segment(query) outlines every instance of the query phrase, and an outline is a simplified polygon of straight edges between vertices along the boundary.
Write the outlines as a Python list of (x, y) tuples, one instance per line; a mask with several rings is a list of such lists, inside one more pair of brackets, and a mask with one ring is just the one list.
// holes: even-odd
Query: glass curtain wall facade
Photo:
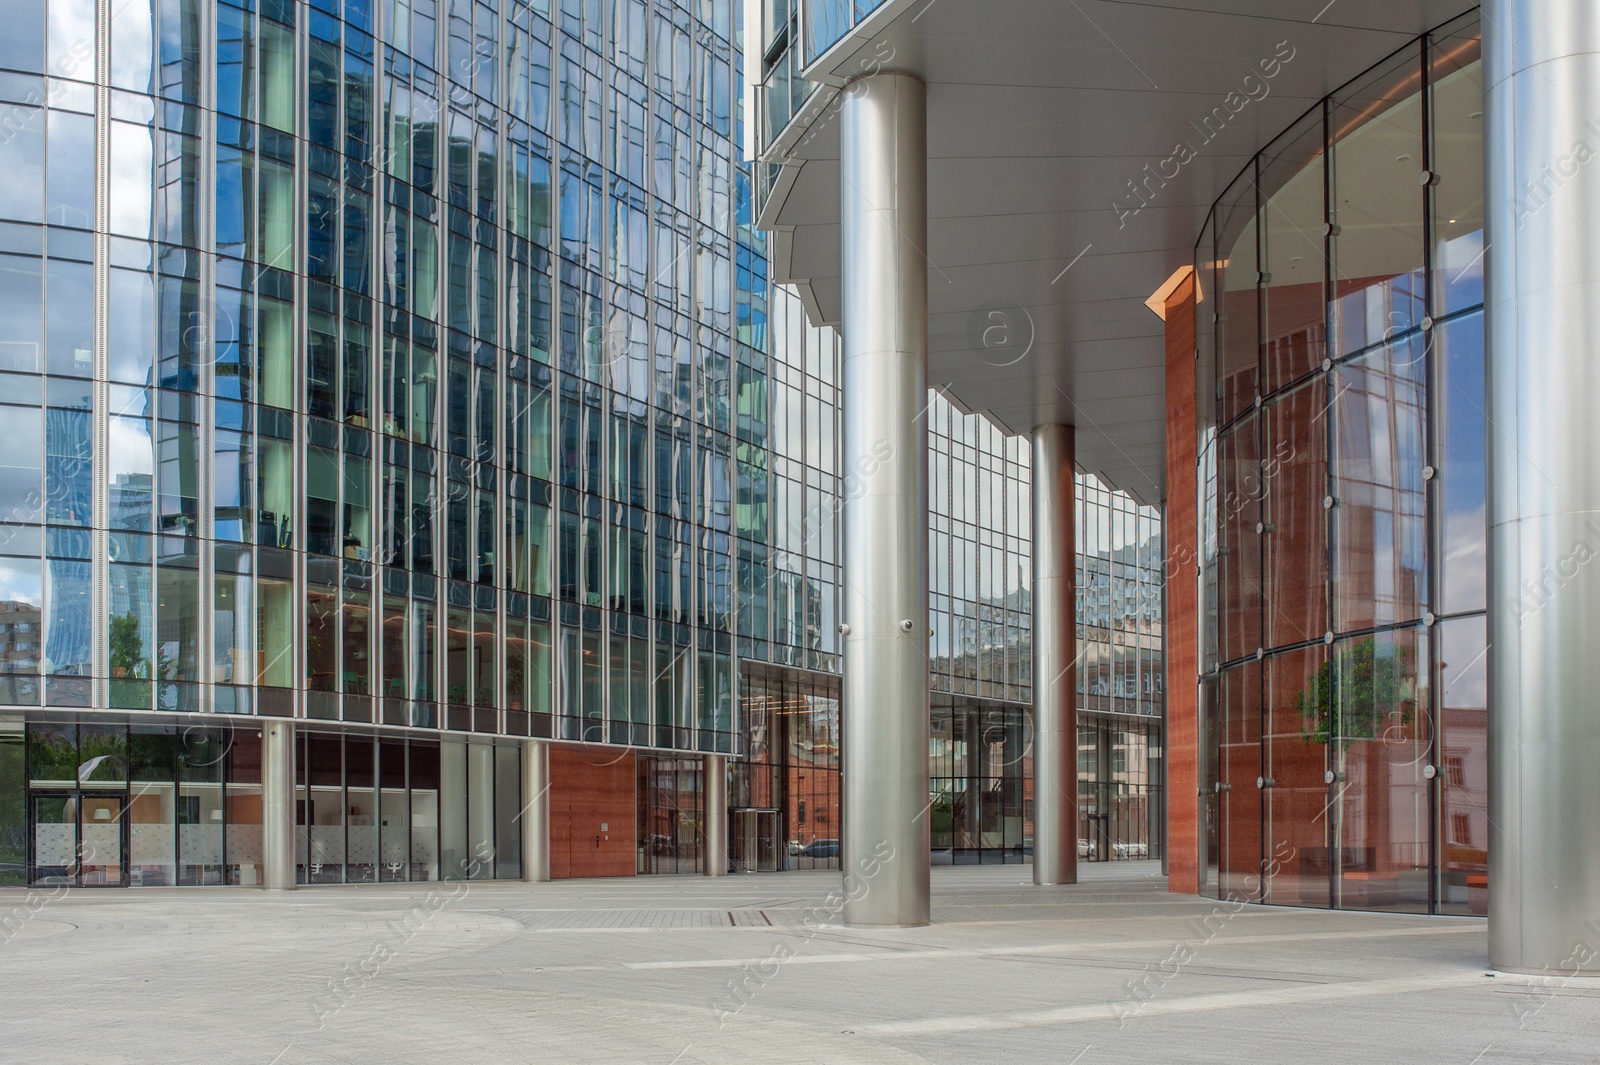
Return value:
[(1478, 24), (1470, 17), (1417, 40), (1322, 102), (1257, 157), (1215, 207), (1198, 248), (1201, 543), (1203, 547), (1204, 891), (1218, 896), (1293, 905), (1453, 913), (1482, 912), (1486, 890), (1485, 487), (1482, 78)]
[(932, 697), (930, 742), (931, 838), (936, 859), (959, 864), (1020, 862), (1026, 859), (1031, 838), (1032, 569), (1030, 452), (1026, 438), (1008, 437), (981, 416), (962, 414), (934, 389), (927, 409), (929, 453), (930, 659)]
[(1163, 636), (1164, 543), (1160, 512), (1108, 488), (1094, 476), (1077, 476), (1077, 578), (1078, 612), (1079, 860), (1155, 859), (1164, 853), (1166, 818), (1164, 720), (1165, 710)]
[[(765, 269), (734, 217), (749, 181), (737, 172), (735, 12), (729, 0), (269, 0), (131, 0), (100, 11), (91, 0), (32, 0), (14, 7), (0, 53), (0, 436), (0, 707), (40, 724), (87, 714), (299, 717), (345, 738), (339, 788), (398, 763), (351, 754), (361, 728), (440, 748), (440, 786), (489, 802), (502, 775), (492, 737), (537, 737), (729, 753), (739, 733), (735, 696), (736, 441), (758, 443), (764, 426), (737, 433), (739, 404), (766, 393)], [(0, 774), (0, 840), (15, 835), (23, 775)], [(444, 733), (490, 737), (463, 746), (464, 776)], [(304, 862), (305, 870), (368, 866), (346, 858)], [(321, 785), (332, 788), (332, 755), (316, 749)]]

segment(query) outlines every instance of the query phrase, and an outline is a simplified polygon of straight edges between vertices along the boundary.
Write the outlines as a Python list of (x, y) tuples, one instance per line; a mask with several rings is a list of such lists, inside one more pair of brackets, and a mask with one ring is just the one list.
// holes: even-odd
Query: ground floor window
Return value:
[(733, 764), (730, 784), (729, 849), (734, 869), (744, 872), (839, 868), (841, 803), (839, 759), (840, 694), (838, 676), (746, 663), (741, 679), (745, 758)]
[[(195, 724), (102, 720), (0, 720), (0, 885), (63, 884), (70, 886), (259, 886), (263, 881), (261, 743), (259, 719), (217, 717)], [(300, 884), (323, 884), (521, 877), (521, 746), (484, 740), (303, 731), (296, 737), (296, 865)]]

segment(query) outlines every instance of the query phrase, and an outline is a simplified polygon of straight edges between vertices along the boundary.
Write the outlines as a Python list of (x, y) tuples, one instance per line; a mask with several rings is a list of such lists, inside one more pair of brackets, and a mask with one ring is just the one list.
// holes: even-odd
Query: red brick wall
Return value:
[(632, 752), (604, 748), (553, 746), (550, 752), (550, 805), (551, 875), (555, 879), (635, 875), (637, 866), (636, 841), (636, 761)]
[(1164, 512), (1167, 553), (1167, 605), (1164, 623), (1167, 723), (1168, 822), (1167, 845), (1170, 892), (1199, 894), (1198, 721), (1198, 626), (1196, 457), (1195, 290), (1192, 277), (1171, 294), (1166, 305), (1166, 504)]

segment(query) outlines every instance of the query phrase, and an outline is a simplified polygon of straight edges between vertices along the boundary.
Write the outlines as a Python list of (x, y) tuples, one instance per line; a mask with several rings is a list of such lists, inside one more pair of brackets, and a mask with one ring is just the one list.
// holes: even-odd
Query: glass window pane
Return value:
[(254, 886), (262, 883), (261, 856), (261, 825), (262, 813), (260, 761), (261, 740), (259, 730), (236, 726), (228, 732), (226, 810), (226, 832), (227, 883), (237, 886)]
[(1437, 614), (1449, 614), (1486, 608), (1486, 460), (1487, 426), (1485, 406), (1484, 317), (1481, 311), (1441, 325), (1433, 334), (1434, 358), (1441, 392), (1436, 398), (1439, 470), (1435, 480), (1437, 494), (1439, 582)]
[(366, 695), (371, 692), (371, 621), (370, 594), (366, 591), (346, 587), (343, 593), (342, 614), (342, 634), (343, 656), (340, 689), (347, 694)]
[(92, 596), (92, 565), (89, 561), (52, 558), (46, 562), (45, 572), (48, 614), (44, 621), (44, 645), (43, 672), (57, 676), (90, 677), (92, 672), (93, 605)]
[(412, 740), (409, 744), (409, 770), (411, 826), (410, 849), (410, 881), (435, 881), (439, 879), (441, 758), (440, 746), (437, 742)]
[(1223, 628), (1222, 657), (1227, 662), (1252, 654), (1262, 646), (1262, 608), (1261, 537), (1256, 528), (1261, 519), (1258, 417), (1250, 416), (1219, 439), (1219, 480), (1222, 511), (1218, 518), (1220, 550), (1218, 618)]
[(1263, 791), (1265, 802), (1265, 901), (1275, 904), (1327, 907), (1329, 898), (1329, 857), (1326, 814), (1331, 790), (1325, 778), (1329, 724), (1315, 713), (1317, 693), (1328, 691), (1329, 673), (1325, 648), (1318, 647), (1281, 654), (1266, 660), (1267, 698), (1263, 737), (1264, 775), (1271, 782)]
[[(39, 223), (44, 221), (46, 121), (47, 110), (39, 105), (39, 90), (34, 88), (32, 102), (14, 102), (6, 105), (8, 112), (17, 115), (15, 132), (0, 140), (0, 166), (8, 179), (0, 184), (0, 218), (16, 222)], [(6, 50), (6, 45), (0, 45), (0, 51)], [(8, 91), (7, 96), (17, 95)]]
[(1338, 98), (1330, 114), (1335, 134), (1332, 197), (1334, 288), (1333, 297), (1337, 354), (1358, 351), (1417, 325), (1427, 310), (1423, 276), (1425, 195), (1422, 124), (1423, 96), (1416, 90), (1420, 64), (1419, 50), (1410, 48)]
[(118, 323), (118, 328), (111, 332), (109, 347), (109, 374), (112, 381), (133, 384), (150, 384), (153, 370), (155, 345), (155, 293), (153, 276), (145, 273), (112, 268), (109, 272), (109, 289), (110, 319)]
[(46, 484), (46, 520), (54, 525), (87, 526), (91, 520), (93, 499), (93, 417), (88, 408), (90, 386), (86, 383), (80, 386), (85, 393), (81, 409), (50, 409), (45, 416)]
[(1279, 647), (1321, 637), (1328, 629), (1328, 596), (1327, 511), (1323, 504), (1327, 486), (1327, 380), (1322, 375), (1271, 402), (1266, 409), (1267, 449), (1256, 490), (1263, 502), (1266, 585), (1266, 647)]
[(8, 520), (22, 522), (37, 522), (42, 519), (43, 505), (44, 413), (36, 408), (0, 406), (0, 440), (6, 441), (6, 446), (0, 450), (0, 511)]
[(95, 322), (94, 267), (90, 264), (51, 260), (48, 271), (46, 298), (48, 312), (46, 360), (49, 373), (89, 378), (94, 372), (94, 345), (93, 334)]
[(1264, 391), (1271, 392), (1288, 385), (1320, 364), (1325, 352), (1325, 252), (1324, 125), (1320, 108), (1274, 142), (1263, 154), (1260, 161), (1262, 192), (1267, 201), (1262, 209), (1263, 245), (1263, 330), (1265, 365)]
[(1483, 617), (1448, 620), (1437, 627), (1440, 682), (1438, 768), (1442, 783), (1438, 848), (1440, 875), (1439, 896), (1440, 912), (1484, 916), (1487, 912), (1487, 854), (1491, 831), (1488, 818), (1488, 785), (1487, 636)]
[(1431, 52), (1433, 59), (1430, 111), (1432, 122), (1432, 169), (1439, 177), (1433, 191), (1434, 237), (1434, 314), (1437, 318), (1484, 302), (1484, 174), (1483, 170), (1484, 102), (1480, 31), (1476, 23), (1458, 34), (1434, 40)]
[(379, 814), (376, 772), (377, 741), (369, 736), (352, 735), (345, 738), (347, 831), (345, 865), (347, 883), (371, 883), (378, 879)]
[(213, 619), (213, 677), (215, 682), (225, 684), (251, 684), (256, 678), (254, 626), (253, 588), (250, 573), (252, 559), (248, 551), (219, 544), (215, 557), (214, 592), (212, 603)]
[(1252, 901), (1260, 900), (1260, 875), (1262, 868), (1262, 792), (1255, 782), (1263, 773), (1262, 718), (1262, 665), (1252, 661), (1223, 673), (1219, 713), (1214, 723), (1218, 755), (1218, 819), (1219, 891), (1222, 898)]
[(1424, 501), (1424, 340), (1417, 335), (1340, 366), (1334, 373), (1334, 462), (1335, 622), (1340, 633), (1420, 617), (1426, 600)]
[(1331, 685), (1313, 685), (1306, 700), (1315, 719), (1327, 721), (1332, 751), (1330, 759), (1339, 789), (1333, 806), (1332, 847), (1337, 864), (1334, 907), (1425, 912), (1429, 903), (1429, 787), (1423, 774), (1432, 738), (1429, 717), (1427, 642), (1419, 628), (1358, 638), (1334, 645)]
[[(0, 254), (0, 370), (30, 373), (39, 373), (43, 368), (41, 353), (43, 313), (42, 259)], [(7, 214), (0, 200), (0, 216)], [(0, 186), (9, 186), (9, 181)]]
[(38, 676), (41, 668), (41, 624), (44, 601), (41, 565), (37, 558), (0, 557), (0, 626), (4, 627), (0, 640), (0, 698), (8, 698), (22, 705), (38, 705), (40, 696)]
[(312, 691), (332, 692), (338, 690), (339, 637), (338, 626), (338, 592), (327, 585), (309, 586), (307, 592), (305, 641), (307, 688)]
[(12, 887), (25, 885), (27, 881), (27, 784), (25, 731), (21, 721), (0, 721), (0, 886)]
[(1255, 402), (1259, 373), (1259, 341), (1257, 192), (1253, 167), (1232, 186), (1216, 206), (1217, 226), (1215, 256), (1220, 291), (1216, 375), (1217, 421), (1225, 424)]
[(256, 587), (257, 609), (256, 631), (257, 635), (256, 672), (258, 684), (286, 688), (294, 686), (294, 640), (295, 628), (294, 589), (292, 581), (262, 576), (257, 577)]
[(378, 809), (379, 879), (384, 882), (406, 881), (409, 877), (410, 821), (410, 807), (408, 792), (407, 744), (405, 740), (379, 740), (379, 805)]
[[(46, 217), (49, 224), (91, 230), (95, 224), (95, 134), (93, 117), (56, 110), (49, 112), (48, 145), (48, 170), (49, 174)], [(97, 35), (90, 31), (87, 36), (92, 40)], [(53, 8), (63, 0), (52, 0)]]

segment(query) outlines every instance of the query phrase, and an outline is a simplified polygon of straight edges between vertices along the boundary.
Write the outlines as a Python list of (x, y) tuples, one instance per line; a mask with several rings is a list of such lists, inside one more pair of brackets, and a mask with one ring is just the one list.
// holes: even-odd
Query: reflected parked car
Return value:
[(1148, 857), (1148, 845), (1140, 841), (1113, 842), (1112, 847), (1115, 857), (1123, 859), (1140, 859)]
[[(1078, 844), (1078, 857), (1083, 858), (1092, 858), (1097, 856), (1097, 846), (1095, 841), (1079, 837)], [(1022, 845), (1022, 855), (1031, 857), (1034, 853), (1034, 837), (1030, 835), (1024, 835)]]
[(800, 852), (800, 856), (812, 858), (837, 858), (840, 853), (840, 844), (838, 839), (818, 839), (805, 846)]

